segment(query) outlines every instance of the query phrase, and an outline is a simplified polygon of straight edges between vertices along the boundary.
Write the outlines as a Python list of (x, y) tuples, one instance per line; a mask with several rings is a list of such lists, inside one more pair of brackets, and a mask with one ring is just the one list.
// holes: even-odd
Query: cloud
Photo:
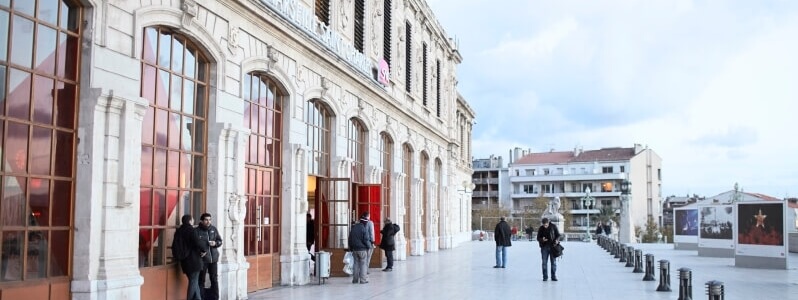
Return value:
[(489, 48), (479, 55), (491, 57), (503, 57), (512, 60), (516, 60), (520, 63), (548, 58), (562, 41), (578, 29), (579, 25), (573, 17), (566, 17), (542, 29), (534, 36), (526, 38), (505, 40), (501, 42), (493, 48)]
[(758, 135), (756, 129), (748, 127), (733, 127), (731, 128), (727, 128), (724, 132), (710, 133), (692, 141), (699, 145), (709, 145), (730, 148), (735, 148), (750, 145), (755, 145), (758, 141)]

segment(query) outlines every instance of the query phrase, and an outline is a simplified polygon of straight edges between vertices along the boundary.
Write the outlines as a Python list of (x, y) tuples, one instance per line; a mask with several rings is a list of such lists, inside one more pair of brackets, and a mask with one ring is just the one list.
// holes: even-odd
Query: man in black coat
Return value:
[(380, 248), (384, 250), (387, 260), (387, 267), (382, 271), (388, 272), (392, 271), (394, 260), (393, 253), (395, 249), (395, 236), (400, 229), (399, 225), (395, 224), (388, 218), (386, 218), (384, 226), (380, 232), (381, 236)]
[(189, 281), (186, 300), (202, 300), (198, 281), (199, 273), (203, 265), (202, 258), (208, 254), (203, 250), (203, 244), (193, 226), (194, 219), (189, 213), (181, 217), (181, 225), (175, 233), (175, 239), (182, 243), (182, 249), (187, 252), (187, 256), (179, 262), (182, 270), (186, 275)]
[(496, 243), (496, 264), (493, 268), (505, 268), (507, 263), (507, 247), (511, 247), (511, 229), (505, 220), (505, 217), (501, 217), (499, 222), (496, 226), (494, 232), (494, 239)]
[(218, 249), (222, 244), (222, 238), (216, 227), (211, 224), (212, 218), (211, 214), (207, 213), (203, 213), (201, 216), (200, 223), (196, 229), (203, 246), (204, 251), (209, 254), (203, 257), (203, 267), (199, 274), (199, 281), (198, 281), (201, 291), (205, 286), (205, 281), (206, 273), (209, 274), (211, 285), (209, 292), (211, 294), (205, 294), (205, 300), (219, 298), (218, 271), (218, 262), (220, 257)]
[(543, 281), (548, 281), (548, 262), (551, 261), (551, 277), (552, 281), (557, 281), (556, 272), (557, 268), (556, 263), (556, 257), (551, 254), (551, 247), (556, 244), (559, 244), (560, 234), (556, 225), (550, 223), (549, 218), (542, 218), (542, 224), (538, 230), (537, 239), (541, 249), (542, 265)]

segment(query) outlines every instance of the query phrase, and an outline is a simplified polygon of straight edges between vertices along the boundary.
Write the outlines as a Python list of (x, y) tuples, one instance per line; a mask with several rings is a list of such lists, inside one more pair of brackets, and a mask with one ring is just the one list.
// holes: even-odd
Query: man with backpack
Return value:
[(203, 265), (202, 259), (207, 253), (203, 250), (203, 245), (193, 226), (194, 219), (189, 213), (181, 217), (181, 225), (175, 233), (172, 245), (172, 254), (174, 259), (179, 262), (182, 270), (186, 275), (189, 281), (186, 300), (202, 300), (198, 281), (200, 271)]
[(542, 218), (542, 224), (538, 230), (537, 238), (541, 251), (542, 265), (543, 281), (547, 281), (549, 277), (548, 270), (548, 262), (551, 261), (551, 277), (552, 281), (558, 281), (556, 274), (556, 257), (560, 255), (555, 256), (552, 249), (554, 246), (559, 244), (560, 234), (555, 224), (550, 224), (549, 218)]

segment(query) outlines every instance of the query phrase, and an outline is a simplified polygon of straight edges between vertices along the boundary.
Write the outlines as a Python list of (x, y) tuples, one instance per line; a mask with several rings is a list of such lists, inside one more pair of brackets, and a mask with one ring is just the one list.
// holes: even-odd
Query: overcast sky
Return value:
[(798, 197), (798, 23), (798, 1), (591, 0), (427, 0), (448, 35), (459, 41), (459, 50), (465, 61), (458, 67), (458, 89), (478, 114), (474, 129), (473, 154), (477, 159), (499, 154), (508, 162), (508, 151), (515, 146), (541, 153), (550, 149), (568, 151), (579, 145), (586, 150), (608, 147), (632, 147), (636, 142), (649, 147), (663, 158), (663, 196), (694, 194), (710, 196), (732, 189), (736, 181), (747, 192), (761, 193), (777, 197)]

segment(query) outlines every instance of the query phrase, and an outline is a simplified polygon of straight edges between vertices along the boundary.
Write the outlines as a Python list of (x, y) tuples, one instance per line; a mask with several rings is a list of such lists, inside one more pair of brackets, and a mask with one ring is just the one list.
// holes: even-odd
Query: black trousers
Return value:
[(392, 269), (394, 262), (394, 250), (385, 250), (384, 249), (387, 260), (387, 264), (386, 268), (388, 269)]
[[(216, 263), (205, 263), (202, 270), (200, 271), (199, 278), (199, 286), (201, 290), (205, 290), (205, 283), (206, 273), (209, 274), (211, 283), (210, 292), (212, 294), (210, 298), (213, 299), (218, 299), (219, 297), (218, 272), (217, 273), (218, 262)], [(209, 298), (208, 296), (204, 298)]]

